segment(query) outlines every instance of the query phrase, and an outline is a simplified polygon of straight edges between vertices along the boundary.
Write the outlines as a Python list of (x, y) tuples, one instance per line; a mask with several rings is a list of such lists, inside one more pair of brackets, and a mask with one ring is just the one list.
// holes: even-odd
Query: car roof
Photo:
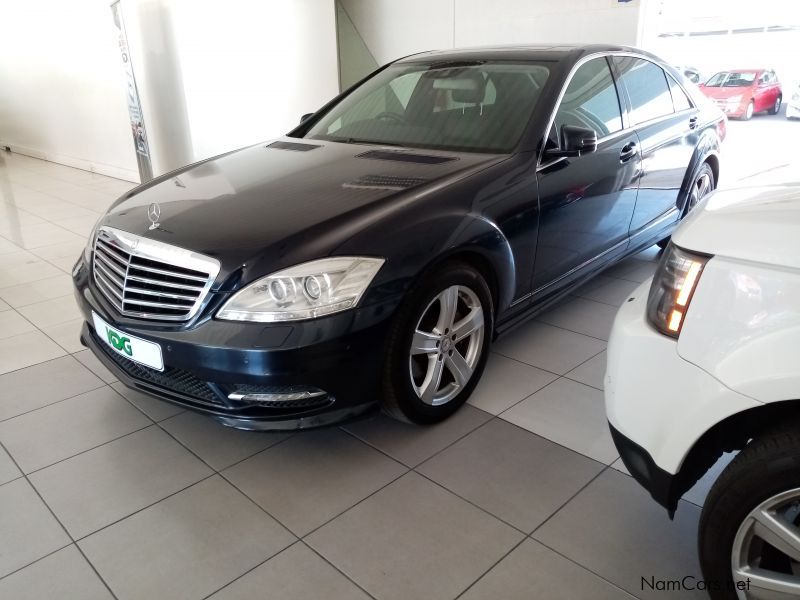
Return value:
[(633, 52), (651, 57), (649, 53), (629, 46), (602, 44), (583, 45), (579, 44), (521, 44), (519, 45), (502, 45), (427, 51), (405, 57), (396, 62), (401, 63), (416, 63), (482, 60), (548, 61), (557, 61), (566, 59), (577, 60), (585, 55), (603, 52)]

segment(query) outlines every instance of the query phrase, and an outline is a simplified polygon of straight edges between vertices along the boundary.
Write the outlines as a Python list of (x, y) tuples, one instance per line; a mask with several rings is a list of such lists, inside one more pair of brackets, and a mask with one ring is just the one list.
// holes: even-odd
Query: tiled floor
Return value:
[(99, 212), (131, 184), (4, 152), (0, 156), (0, 594), (0, 598), (266, 598), (491, 599), (498, 598), (597, 599), (657, 597), (642, 590), (641, 577), (672, 578), (698, 574), (694, 533), (708, 481), (704, 481), (683, 500), (674, 523), (623, 470), (606, 428), (602, 392), (606, 342), (615, 311), (631, 291), (655, 270), (656, 248), (612, 268), (552, 310), (498, 341), (471, 403), (446, 422), (434, 427), (411, 427), (379, 415), (340, 427), (295, 434), (258, 434), (235, 431), (122, 387), (77, 341), (80, 320), (71, 295), (69, 272)]

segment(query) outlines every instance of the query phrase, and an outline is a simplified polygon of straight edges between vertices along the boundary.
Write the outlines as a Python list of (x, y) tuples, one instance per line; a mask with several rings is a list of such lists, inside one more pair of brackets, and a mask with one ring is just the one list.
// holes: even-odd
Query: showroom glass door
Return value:
[(628, 95), (630, 124), (637, 131), (642, 159), (642, 169), (636, 206), (630, 228), (631, 238), (652, 228), (661, 228), (679, 219), (679, 193), (694, 151), (698, 144), (697, 110), (683, 91), (658, 65), (643, 59), (627, 56), (613, 56), (613, 61), (618, 73), (622, 90)]
[(598, 142), (596, 151), (569, 158), (553, 159), (543, 158), (538, 170), (540, 205), (540, 229), (535, 264), (533, 287), (545, 297), (590, 270), (624, 253), (627, 245), (629, 224), (635, 206), (639, 160), (635, 133), (623, 131), (622, 116), (618, 94), (606, 57), (599, 57), (584, 63), (575, 71), (563, 95), (546, 142), (546, 148), (559, 149), (563, 144), (563, 126), (575, 126), (592, 129), (597, 133)]

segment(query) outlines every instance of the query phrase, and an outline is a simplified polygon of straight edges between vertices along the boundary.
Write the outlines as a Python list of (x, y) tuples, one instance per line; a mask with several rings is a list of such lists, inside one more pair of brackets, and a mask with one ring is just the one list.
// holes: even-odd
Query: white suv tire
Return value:
[[(748, 444), (723, 472), (709, 493), (702, 512), (699, 528), (699, 555), (704, 577), (708, 581), (720, 583), (720, 589), (709, 592), (713, 600), (734, 600), (740, 598), (732, 585), (735, 571), (739, 569), (750, 578), (750, 586), (773, 586), (775, 582), (788, 581), (784, 595), (775, 597), (800, 598), (800, 575), (796, 569), (800, 559), (800, 421), (793, 421), (760, 434)], [(765, 537), (773, 536), (776, 546), (781, 545), (787, 552), (781, 552), (764, 543), (759, 531), (763, 531)], [(769, 528), (786, 529), (782, 536)], [(766, 578), (759, 582), (759, 575)]]

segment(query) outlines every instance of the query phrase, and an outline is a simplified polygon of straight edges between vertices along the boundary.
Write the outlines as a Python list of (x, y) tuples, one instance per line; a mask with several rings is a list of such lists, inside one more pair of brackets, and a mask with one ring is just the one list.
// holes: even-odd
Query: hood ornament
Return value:
[(148, 218), (151, 222), (151, 225), (149, 226), (149, 230), (156, 230), (159, 226), (159, 220), (161, 213), (160, 207), (158, 203), (153, 202), (149, 206), (147, 210), (147, 214)]

